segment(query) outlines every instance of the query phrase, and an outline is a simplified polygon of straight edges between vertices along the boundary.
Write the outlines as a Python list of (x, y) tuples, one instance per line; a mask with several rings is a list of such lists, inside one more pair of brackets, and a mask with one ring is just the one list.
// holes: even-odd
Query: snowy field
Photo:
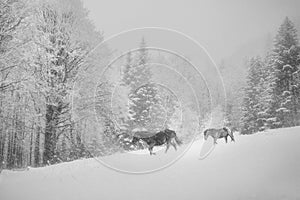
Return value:
[[(227, 199), (231, 200), (238, 199), (300, 199), (300, 127), (285, 129), (280, 129), (248, 136), (236, 136), (236, 142), (225, 144), (224, 140), (220, 140), (212, 153), (204, 160), (198, 160), (201, 149), (201, 141), (196, 141), (184, 156), (170, 167), (153, 173), (138, 175), (120, 173), (103, 166), (94, 159), (81, 160), (42, 168), (32, 169), (25, 171), (10, 171), (4, 170), (0, 175), (0, 200), (7, 200), (90, 200), (99, 200), (122, 199), (139, 200), (170, 199), (174, 200)], [(174, 149), (170, 149), (167, 155), (162, 152), (156, 156), (142, 155), (141, 159), (146, 162), (160, 162), (165, 156), (175, 154)], [(109, 156), (110, 162), (122, 162), (132, 155), (126, 154)]]

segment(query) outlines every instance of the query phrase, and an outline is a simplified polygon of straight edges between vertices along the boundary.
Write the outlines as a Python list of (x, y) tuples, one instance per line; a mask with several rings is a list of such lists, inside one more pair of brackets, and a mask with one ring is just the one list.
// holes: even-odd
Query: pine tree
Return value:
[(272, 51), (268, 53), (264, 62), (254, 59), (251, 60), (247, 84), (247, 88), (245, 90), (246, 96), (244, 102), (243, 133), (251, 133), (268, 128), (276, 128), (294, 126), (299, 125), (299, 112), (300, 108), (299, 103), (300, 90), (299, 75), (299, 67), (300, 61), (299, 59), (300, 49), (298, 44), (297, 33), (292, 22), (287, 17), (280, 27), (274, 42), (274, 47)]
[(258, 101), (257, 110), (258, 110), (257, 115), (258, 130), (261, 131), (270, 128), (268, 122), (274, 123), (272, 116), (271, 114), (270, 116), (270, 103), (274, 101), (273, 93), (274, 89), (275, 78), (270, 66), (272, 66), (272, 57), (267, 55), (265, 59), (260, 61), (260, 67), (258, 69), (259, 82), (257, 86), (257, 97)]
[(132, 58), (132, 53), (130, 52), (128, 52), (126, 56), (126, 62), (124, 68), (122, 80), (122, 85), (129, 86), (131, 83), (132, 78), (133, 80), (133, 73), (131, 73), (133, 69), (134, 66), (132, 65), (134, 64)]
[(150, 82), (151, 76), (151, 72), (147, 63), (149, 59), (149, 57), (148, 52), (146, 48), (146, 44), (144, 38), (142, 38), (139, 49), (137, 52), (133, 53), (129, 52), (127, 55), (126, 59), (126, 63), (124, 67), (123, 78), (122, 80), (124, 85), (128, 85), (131, 89), (131, 93), (132, 93), (141, 86)]
[(161, 101), (159, 100), (158, 89), (156, 85), (151, 83), (151, 72), (148, 65), (149, 56), (144, 38), (143, 38), (140, 44), (139, 50), (133, 55), (130, 53), (127, 54), (127, 57), (122, 81), (124, 85), (127, 85), (130, 89), (129, 100), (130, 98), (129, 113), (130, 118), (128, 122), (129, 129), (142, 128), (150, 129), (153, 131), (157, 128), (155, 121), (162, 115), (157, 111), (161, 111), (158, 108)]
[(158, 93), (157, 88), (155, 85), (151, 84), (147, 84), (139, 88), (131, 94), (130, 95), (131, 104), (129, 112), (135, 127), (143, 127), (147, 129), (149, 129), (153, 124), (152, 117), (158, 117), (158, 115), (153, 116), (153, 115), (152, 111), (156, 112), (156, 108), (160, 102), (159, 102), (157, 93)]
[[(110, 96), (111, 98), (112, 85), (106, 81), (105, 81), (98, 85), (96, 94), (97, 98), (96, 99), (96, 105), (95, 109), (99, 123), (102, 129), (103, 130), (94, 137), (92, 142), (89, 146), (90, 151), (94, 152), (93, 155), (104, 155), (111, 154), (119, 150), (120, 145), (117, 137), (119, 133), (119, 131), (114, 118), (115, 113), (113, 113), (111, 109), (111, 105)], [(95, 139), (95, 137), (99, 137), (99, 139)]]
[(262, 89), (261, 85), (264, 79), (263, 75), (264, 63), (263, 64), (261, 57), (258, 57), (250, 59), (249, 64), (249, 73), (247, 77), (247, 85), (245, 89), (245, 96), (243, 104), (242, 130), (242, 134), (249, 134), (254, 133), (260, 130), (260, 128), (264, 126), (264, 120), (261, 119), (260, 112), (261, 105), (259, 99), (260, 101), (260, 96), (262, 92), (261, 87)]
[(265, 119), (265, 128), (271, 128), (271, 129), (275, 128), (280, 127), (281, 122), (279, 120), (274, 114), (276, 109), (273, 105), (274, 105), (279, 101), (276, 96), (275, 93), (276, 84), (278, 80), (277, 76), (278, 72), (274, 64), (275, 60), (276, 60), (272, 53), (268, 53), (264, 61), (265, 65), (264, 64), (265, 68), (263, 72), (264, 80), (264, 81), (261, 86), (262, 87), (262, 91), (260, 95), (259, 102), (260, 100), (260, 108), (261, 110), (259, 114)]
[(294, 126), (300, 123), (297, 117), (299, 113), (299, 83), (297, 79), (298, 75), (299, 67), (300, 59), (299, 61), (300, 48), (298, 43), (297, 32), (293, 24), (289, 19), (290, 18), (285, 18), (284, 22), (280, 27), (274, 43), (274, 48), (272, 52), (274, 60), (273, 71), (276, 77), (276, 84), (274, 90), (274, 96), (276, 100), (271, 106), (274, 111), (273, 114), (277, 121), (277, 127), (285, 127)]
[(152, 75), (149, 67), (147, 64), (150, 59), (148, 51), (146, 47), (147, 47), (144, 37), (143, 37), (141, 42), (140, 45), (139, 50), (137, 53), (136, 59), (135, 61), (136, 65), (135, 70), (136, 70), (135, 77), (136, 80), (132, 86), (134, 86), (135, 89), (140, 86), (144, 83), (149, 83)]

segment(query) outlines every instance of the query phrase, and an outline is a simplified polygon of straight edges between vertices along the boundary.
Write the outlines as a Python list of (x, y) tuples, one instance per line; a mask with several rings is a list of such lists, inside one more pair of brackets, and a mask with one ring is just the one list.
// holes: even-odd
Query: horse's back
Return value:
[(134, 135), (135, 136), (141, 138), (147, 138), (153, 136), (154, 134), (148, 131), (137, 131), (139, 132), (135, 132)]
[(166, 137), (164, 133), (160, 131), (161, 132), (159, 132), (154, 135), (153, 134), (151, 135), (147, 135), (144, 137), (139, 138), (144, 141), (149, 145), (153, 143), (156, 145), (154, 146), (159, 146), (164, 144), (166, 141)]
[(210, 135), (217, 138), (222, 138), (226, 136), (227, 134), (228, 133), (224, 130), (222, 129), (224, 128), (219, 129), (213, 128), (209, 128), (211, 129), (207, 129), (205, 130), (205, 134)]
[(217, 129), (213, 128), (208, 128), (210, 129), (206, 129), (204, 132), (204, 133), (209, 134), (211, 135), (216, 133), (217, 131)]
[(169, 142), (171, 139), (176, 137), (176, 132), (168, 129), (167, 129), (163, 131), (160, 131), (154, 134), (146, 131), (140, 131), (135, 133), (135, 137), (136, 137), (142, 140), (148, 144), (148, 145), (155, 144), (155, 146), (160, 146), (164, 144)]

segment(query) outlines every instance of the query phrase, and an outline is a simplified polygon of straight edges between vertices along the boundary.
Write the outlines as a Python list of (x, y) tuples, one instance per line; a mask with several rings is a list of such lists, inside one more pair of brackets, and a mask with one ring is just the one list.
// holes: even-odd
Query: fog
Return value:
[[(149, 1), (143, 0), (132, 0), (128, 1), (116, 0), (84, 0), (84, 5), (90, 13), (89, 14), (91, 19), (99, 30), (103, 31), (106, 38), (119, 32), (139, 27), (161, 27), (173, 29), (185, 33), (193, 38), (206, 48), (214, 60), (218, 63), (223, 59), (227, 58), (238, 52), (241, 48), (246, 49), (248, 44), (260, 43), (268, 36), (274, 34), (286, 16), (293, 20), (296, 26), (299, 30), (300, 13), (299, 15), (300, 1), (296, 0), (254, 0), (250, 1), (242, 0), (230, 0), (226, 1), (208, 0), (188, 0), (184, 1), (172, 0), (163, 0), (165, 1), (153, 0)], [(254, 44), (250, 48), (260, 50)]]

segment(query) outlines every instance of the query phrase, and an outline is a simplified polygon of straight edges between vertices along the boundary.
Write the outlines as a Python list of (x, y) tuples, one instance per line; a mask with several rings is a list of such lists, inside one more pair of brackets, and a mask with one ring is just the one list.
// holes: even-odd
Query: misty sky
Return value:
[(187, 34), (195, 39), (203, 45), (217, 62), (221, 59), (231, 55), (242, 45), (249, 43), (262, 37), (269, 33), (274, 34), (283, 20), (285, 16), (289, 16), (292, 20), (300, 20), (300, 0), (202, 0), (184, 0), (180, 1), (170, 0), (104, 0), (83, 0), (85, 6), (90, 12), (90, 16), (94, 23), (98, 29), (104, 31), (105, 37), (107, 37), (125, 30), (140, 27), (150, 26), (171, 28)]

